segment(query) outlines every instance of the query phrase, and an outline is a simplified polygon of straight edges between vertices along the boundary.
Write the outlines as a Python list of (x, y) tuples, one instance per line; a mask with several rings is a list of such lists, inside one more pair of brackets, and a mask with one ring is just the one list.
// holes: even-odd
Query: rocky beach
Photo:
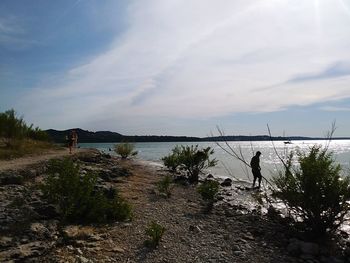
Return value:
[[(93, 150), (80, 150), (70, 157), (80, 165), (81, 176), (89, 172), (98, 173), (98, 186), (103, 189), (116, 188), (120, 193), (132, 206), (133, 215), (132, 220), (124, 222), (113, 222), (106, 224), (72, 225), (62, 224), (56, 207), (44, 200), (39, 186), (47, 175), (47, 161), (52, 158), (63, 158), (67, 155), (66, 151), (53, 153), (44, 157), (23, 158), (9, 162), (0, 162), (0, 262), (7, 262), (147, 262), (310, 262), (340, 263), (346, 261), (349, 250), (346, 241), (348, 237), (345, 232), (340, 246), (331, 247), (326, 241), (310, 242), (290, 229), (287, 221), (273, 213), (262, 213), (258, 203), (252, 205), (253, 199), (243, 186), (235, 184), (227, 180), (222, 184), (218, 198), (211, 213), (205, 213), (203, 202), (194, 185), (184, 184), (173, 184), (170, 197), (166, 198), (156, 193), (156, 183), (169, 173), (165, 169), (146, 165), (138, 161), (124, 160)], [(148, 248), (143, 244), (147, 238), (144, 230), (154, 221), (166, 228), (158, 248)]]

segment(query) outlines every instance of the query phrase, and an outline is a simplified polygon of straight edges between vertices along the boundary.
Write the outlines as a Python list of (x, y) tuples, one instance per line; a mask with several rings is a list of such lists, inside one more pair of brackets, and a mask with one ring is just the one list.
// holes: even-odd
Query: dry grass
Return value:
[(58, 149), (58, 146), (48, 142), (31, 140), (32, 139), (22, 139), (24, 140), (19, 140), (13, 141), (11, 147), (5, 147), (5, 145), (0, 143), (0, 159), (3, 160), (8, 160), (25, 156), (30, 155), (34, 155), (41, 154), (46, 151), (56, 149)]

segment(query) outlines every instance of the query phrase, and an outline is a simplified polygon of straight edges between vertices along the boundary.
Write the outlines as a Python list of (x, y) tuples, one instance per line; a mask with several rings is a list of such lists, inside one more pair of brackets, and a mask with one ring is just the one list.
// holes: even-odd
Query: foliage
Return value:
[(60, 148), (48, 142), (42, 141), (37, 141), (29, 139), (25, 139), (19, 140), (14, 139), (10, 141), (12, 142), (10, 147), (2, 146), (2, 148), (0, 144), (0, 159), (9, 159), (16, 158), (29, 154), (39, 154), (46, 150), (58, 148)]
[(48, 143), (48, 137), (47, 133), (43, 131), (38, 128), (33, 129), (33, 125), (28, 126), (23, 119), (23, 117), (18, 117), (15, 111), (13, 109), (0, 113), (0, 159), (9, 159), (19, 157), (28, 154), (37, 153), (43, 150), (48, 149), (54, 147)]
[(198, 186), (197, 190), (201, 195), (203, 200), (207, 202), (207, 209), (210, 210), (211, 210), (212, 207), (216, 196), (219, 190), (219, 182), (212, 180), (205, 180), (202, 184)]
[(171, 193), (171, 188), (172, 178), (168, 175), (164, 177), (163, 178), (163, 179), (158, 182), (157, 183), (157, 189), (159, 192), (161, 194), (167, 197), (170, 197)]
[(216, 165), (217, 163), (217, 159), (210, 159), (210, 155), (214, 154), (214, 150), (209, 147), (202, 149), (198, 149), (198, 145), (194, 146), (193, 145), (189, 146), (181, 146), (181, 150), (179, 158), (180, 158), (180, 169), (187, 172), (188, 178), (191, 183), (197, 183), (199, 178), (199, 174), (203, 172), (203, 170)]
[(290, 155), (285, 170), (273, 179), (278, 189), (273, 191), (274, 196), (285, 202), (291, 213), (302, 219), (306, 226), (307, 230), (311, 230), (314, 234), (322, 234), (335, 231), (344, 221), (344, 217), (350, 209), (348, 202), (350, 199), (350, 176), (340, 176), (341, 170), (340, 165), (335, 163), (332, 153), (328, 152), (328, 149), (320, 146), (313, 146), (308, 153), (298, 152), (297, 155), (299, 166), (292, 165), (293, 154)]
[(0, 137), (11, 139), (20, 139), (24, 137), (28, 127), (27, 126), (22, 117), (18, 117), (16, 116), (16, 112), (12, 109), (0, 114)]
[(164, 227), (157, 223), (153, 221), (146, 230), (146, 235), (148, 235), (150, 239), (146, 240), (145, 243), (146, 246), (154, 248), (158, 246), (161, 239), (165, 231), (165, 227)]
[(176, 146), (176, 147), (172, 149), (172, 153), (167, 156), (163, 157), (162, 160), (164, 164), (168, 169), (174, 173), (175, 173), (177, 169), (180, 165), (181, 164), (180, 160), (181, 152), (181, 148), (178, 146)]
[(131, 217), (131, 208), (129, 204), (117, 194), (116, 190), (110, 191), (108, 196), (102, 191), (96, 188), (97, 177), (93, 174), (89, 173), (81, 177), (79, 174), (79, 166), (75, 164), (72, 160), (67, 158), (63, 160), (53, 160), (49, 163), (48, 176), (45, 183), (42, 188), (45, 198), (54, 204), (58, 205), (62, 219), (69, 222), (104, 222), (110, 220), (124, 220)]
[(125, 142), (126, 143), (121, 143), (116, 145), (114, 150), (115, 150), (116, 153), (122, 157), (122, 159), (127, 159), (125, 158), (136, 156), (138, 152), (136, 151), (134, 151), (135, 146), (133, 144)]
[(42, 130), (37, 127), (35, 129), (31, 127), (33, 126), (31, 125), (28, 130), (27, 133), (28, 137), (34, 140), (41, 141), (49, 141), (49, 136), (46, 132)]

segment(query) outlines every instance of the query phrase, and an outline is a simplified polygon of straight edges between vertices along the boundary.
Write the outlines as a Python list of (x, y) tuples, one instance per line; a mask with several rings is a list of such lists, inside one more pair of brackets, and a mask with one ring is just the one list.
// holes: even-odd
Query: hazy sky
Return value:
[(229, 134), (267, 134), (266, 123), (270, 125), (273, 135), (294, 135), (323, 136), (335, 118), (338, 128), (335, 136), (350, 136), (350, 0), (129, 0), (62, 0), (58, 1), (36, 0), (0, 0), (0, 112), (14, 107), (27, 121), (43, 128), (65, 129), (75, 127), (93, 130), (109, 130), (131, 135), (157, 134), (207, 136), (218, 124)]

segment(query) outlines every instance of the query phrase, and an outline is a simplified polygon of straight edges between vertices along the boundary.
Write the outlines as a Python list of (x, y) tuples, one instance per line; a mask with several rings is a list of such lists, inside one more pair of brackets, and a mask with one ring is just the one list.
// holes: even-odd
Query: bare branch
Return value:
[(336, 120), (332, 120), (334, 121), (332, 122), (330, 131), (327, 132), (325, 137), (326, 137), (327, 142), (326, 145), (325, 149), (328, 150), (330, 144), (332, 140), (334, 134), (337, 128), (336, 125)]

